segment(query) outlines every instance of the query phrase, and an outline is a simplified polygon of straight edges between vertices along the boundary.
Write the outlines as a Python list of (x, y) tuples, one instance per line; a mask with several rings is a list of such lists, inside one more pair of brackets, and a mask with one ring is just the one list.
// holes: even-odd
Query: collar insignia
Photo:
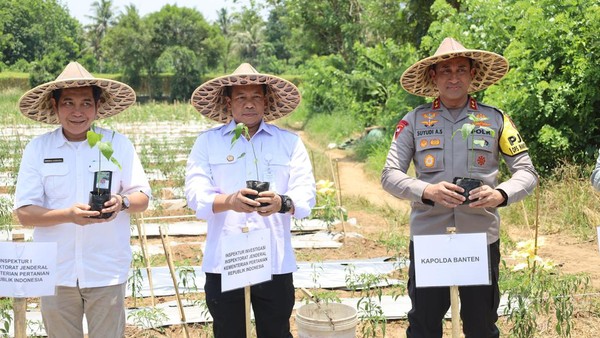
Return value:
[(469, 105), (470, 109), (474, 110), (478, 110), (478, 106), (477, 102), (474, 98), (470, 97), (469, 98)]

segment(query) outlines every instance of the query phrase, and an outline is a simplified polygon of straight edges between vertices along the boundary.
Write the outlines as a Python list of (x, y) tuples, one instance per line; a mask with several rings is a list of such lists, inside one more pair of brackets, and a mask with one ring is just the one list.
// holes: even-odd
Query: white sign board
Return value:
[(456, 286), (479, 285), (490, 285), (490, 276), (488, 260), (488, 247), (485, 233), (473, 233), (471, 234), (455, 234), (414, 236), (414, 243), (415, 277), (417, 287)]
[(223, 268), (221, 281), (222, 292), (240, 288), (271, 280), (272, 276), (271, 255), (270, 229), (262, 229), (225, 237), (222, 243), (221, 265)]
[(54, 295), (55, 291), (56, 277), (57, 244), (48, 242), (0, 242), (0, 296), (9, 297), (34, 297)]

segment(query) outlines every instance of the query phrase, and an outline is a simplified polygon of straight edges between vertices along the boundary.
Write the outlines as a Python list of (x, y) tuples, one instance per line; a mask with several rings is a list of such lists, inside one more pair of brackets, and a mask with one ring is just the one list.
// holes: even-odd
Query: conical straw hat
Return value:
[(191, 103), (201, 114), (210, 119), (222, 123), (228, 123), (232, 117), (232, 113), (227, 108), (225, 87), (244, 85), (267, 85), (267, 90), (266, 94), (267, 100), (267, 104), (264, 116), (264, 121), (271, 121), (282, 117), (292, 112), (299, 104), (301, 100), (301, 96), (297, 87), (292, 83), (277, 76), (259, 73), (254, 67), (247, 63), (243, 63), (230, 75), (222, 76), (208, 81), (198, 87), (193, 93), (191, 99)]
[(475, 70), (475, 75), (470, 85), (468, 92), (471, 93), (483, 90), (501, 79), (508, 71), (509, 65), (507, 60), (502, 56), (492, 52), (477, 50), (467, 49), (454, 39), (449, 37), (444, 39), (434, 55), (419, 61), (414, 64), (405, 71), (401, 77), (401, 86), (408, 92), (417, 96), (430, 97), (437, 97), (439, 93), (437, 88), (429, 75), (430, 66), (449, 59), (457, 57), (466, 57), (473, 60), (473, 67)]
[(51, 124), (59, 124), (59, 118), (54, 114), (51, 102), (52, 92), (57, 89), (84, 87), (89, 86), (96, 86), (102, 89), (102, 93), (96, 119), (103, 119), (117, 114), (129, 107), (136, 101), (136, 95), (133, 89), (127, 85), (117, 81), (106, 79), (96, 78), (89, 73), (82, 65), (77, 62), (70, 62), (59, 76), (53, 81), (38, 86), (25, 93), (19, 100), (19, 109), (25, 116), (36, 121)]

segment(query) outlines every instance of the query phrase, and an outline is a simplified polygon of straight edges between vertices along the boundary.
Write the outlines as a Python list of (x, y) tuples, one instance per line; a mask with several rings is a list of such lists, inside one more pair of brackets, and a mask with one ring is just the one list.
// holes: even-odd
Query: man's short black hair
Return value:
[[(233, 86), (225, 86), (223, 90), (224, 90), (224, 95), (227, 97), (231, 98), (232, 92), (232, 90)], [(267, 85), (265, 84), (261, 84), (263, 90), (263, 94), (266, 95), (267, 93)]]
[[(102, 94), (102, 90), (99, 86), (91, 85), (93, 96), (94, 102), (97, 103), (100, 99)], [(57, 103), (59, 102), (62, 92), (63, 88), (59, 88), (61, 89), (57, 89), (52, 92), (52, 96)]]

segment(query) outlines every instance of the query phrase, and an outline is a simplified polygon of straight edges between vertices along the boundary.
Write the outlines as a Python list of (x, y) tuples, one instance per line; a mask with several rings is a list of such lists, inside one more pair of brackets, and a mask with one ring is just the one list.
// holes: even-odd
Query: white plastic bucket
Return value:
[(311, 303), (304, 305), (297, 309), (296, 314), (296, 322), (298, 338), (356, 338), (357, 312), (355, 308), (348, 305), (337, 303), (327, 303), (319, 304)]

